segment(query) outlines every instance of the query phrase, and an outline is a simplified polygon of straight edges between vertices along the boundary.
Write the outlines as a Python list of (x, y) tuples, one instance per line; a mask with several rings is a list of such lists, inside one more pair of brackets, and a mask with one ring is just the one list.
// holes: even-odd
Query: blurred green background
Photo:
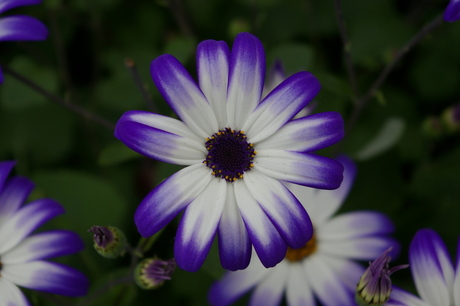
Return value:
[[(134, 61), (147, 91), (161, 114), (173, 114), (154, 86), (149, 75), (149, 63), (163, 52), (173, 54), (196, 76), (195, 51), (197, 43), (206, 39), (224, 40), (231, 44), (237, 32), (247, 31), (257, 35), (264, 44), (267, 57), (267, 72), (275, 60), (281, 60), (288, 75), (306, 69), (317, 76), (322, 85), (316, 111), (339, 111), (347, 123), (355, 105), (345, 67), (342, 46), (332, 0), (260, 0), (256, 1), (190, 0), (137, 1), (115, 0), (45, 0), (42, 5), (15, 9), (6, 13), (31, 15), (43, 21), (51, 32), (48, 40), (41, 42), (1, 42), (0, 57), (3, 66), (8, 66), (69, 103), (76, 104), (113, 123), (127, 110), (150, 110), (124, 62), (127, 58)], [(377, 210), (388, 214), (397, 226), (395, 236), (402, 242), (402, 251), (397, 263), (406, 263), (409, 243), (418, 228), (431, 227), (441, 234), (453, 255), (460, 232), (460, 144), (458, 131), (448, 131), (441, 121), (434, 135), (422, 127), (427, 118), (439, 119), (447, 108), (460, 102), (460, 22), (450, 24), (445, 23), (426, 37), (400, 62), (339, 146), (320, 153), (331, 156), (337, 149), (355, 158), (358, 165), (357, 181), (342, 210)], [(67, 213), (48, 223), (44, 228), (64, 228), (76, 231), (85, 241), (87, 248), (79, 254), (59, 260), (85, 271), (91, 281), (92, 291), (123, 274), (129, 265), (129, 257), (112, 260), (102, 258), (92, 249), (92, 235), (86, 231), (93, 225), (114, 225), (125, 231), (131, 244), (135, 245), (140, 238), (133, 222), (133, 214), (140, 201), (156, 184), (181, 168), (148, 159), (130, 151), (113, 136), (113, 131), (57, 105), (7, 74), (4, 84), (0, 86), (0, 160), (17, 159), (16, 174), (30, 177), (37, 185), (32, 197), (53, 197), (66, 208)], [(448, 1), (349, 0), (343, 2), (343, 11), (360, 95), (364, 95), (382, 70), (413, 35), (445, 9)], [(172, 280), (156, 291), (144, 291), (133, 285), (119, 285), (94, 300), (88, 305), (205, 305), (207, 290), (214, 279), (223, 273), (217, 257), (217, 251), (213, 248), (203, 268), (195, 274), (177, 270)], [(157, 255), (165, 259), (172, 258), (176, 222), (172, 222), (146, 255)], [(26, 291), (36, 305), (67, 304), (69, 300)], [(409, 269), (393, 275), (394, 283), (409, 290), (414, 290)], [(245, 305), (244, 298), (238, 305)]]

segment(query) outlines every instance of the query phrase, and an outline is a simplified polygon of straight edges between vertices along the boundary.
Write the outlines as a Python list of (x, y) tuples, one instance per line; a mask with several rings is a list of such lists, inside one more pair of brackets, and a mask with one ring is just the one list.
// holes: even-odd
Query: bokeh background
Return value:
[[(11, 68), (69, 104), (77, 105), (113, 124), (127, 110), (156, 110), (162, 114), (175, 116), (156, 89), (149, 75), (149, 63), (160, 54), (169, 53), (176, 57), (196, 76), (195, 50), (198, 42), (207, 39), (224, 40), (231, 44), (237, 33), (247, 31), (257, 35), (264, 44), (267, 57), (267, 72), (276, 60), (281, 60), (287, 75), (308, 69), (321, 81), (322, 89), (316, 99), (318, 111), (339, 111), (348, 123), (356, 103), (346, 72), (341, 41), (332, 0), (255, 0), (251, 1), (195, 0), (96, 0), (44, 0), (42, 5), (18, 8), (6, 13), (31, 15), (43, 21), (51, 32), (44, 42), (0, 42), (0, 59), (2, 66)], [(67, 213), (46, 224), (43, 229), (62, 228), (74, 230), (81, 235), (87, 246), (82, 253), (58, 260), (83, 270), (90, 279), (92, 297), (88, 299), (68, 299), (24, 290), (35, 305), (206, 305), (206, 294), (211, 283), (223, 273), (214, 246), (202, 269), (195, 273), (177, 270), (172, 280), (155, 291), (143, 291), (131, 283), (114, 286), (103, 294), (93, 294), (108, 282), (118, 279), (128, 271), (130, 256), (111, 260), (100, 257), (92, 247), (92, 235), (86, 231), (93, 225), (114, 225), (125, 231), (131, 244), (136, 245), (140, 237), (133, 222), (133, 214), (140, 201), (158, 183), (181, 168), (148, 159), (129, 150), (113, 136), (113, 128), (99, 124), (87, 116), (77, 114), (39, 94), (7, 73), (4, 84), (0, 86), (0, 160), (17, 160), (16, 174), (30, 177), (37, 186), (31, 198), (52, 197), (65, 207)], [(441, 119), (446, 109), (460, 103), (460, 22), (443, 23), (423, 39), (396, 67), (387, 80), (368, 104), (341, 144), (319, 153), (330, 156), (339, 152), (348, 154), (357, 161), (358, 175), (354, 187), (341, 211), (376, 210), (389, 214), (396, 226), (395, 236), (401, 241), (401, 253), (395, 264), (408, 262), (407, 253), (410, 241), (418, 228), (429, 227), (439, 232), (454, 257), (460, 230), (460, 131), (448, 129)], [(406, 42), (426, 24), (444, 11), (449, 1), (433, 0), (343, 0), (343, 13), (360, 96), (364, 96), (380, 73)], [(172, 257), (177, 220), (166, 227), (146, 256)], [(133, 61), (153, 105), (146, 102), (126, 63), (127, 59)], [(394, 274), (394, 283), (409, 290), (414, 290), (409, 269)], [(241, 300), (237, 305), (246, 305), (247, 298)]]

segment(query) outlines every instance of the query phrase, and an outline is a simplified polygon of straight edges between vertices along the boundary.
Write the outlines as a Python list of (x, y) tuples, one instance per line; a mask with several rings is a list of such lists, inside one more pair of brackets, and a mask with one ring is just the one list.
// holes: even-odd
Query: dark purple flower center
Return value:
[(250, 170), (253, 166), (253, 159), (257, 152), (254, 149), (252, 144), (247, 142), (247, 138), (244, 131), (236, 131), (226, 127), (224, 130), (220, 130), (209, 138), (206, 139), (205, 145), (209, 153), (203, 162), (212, 170), (212, 174), (216, 177), (224, 179), (229, 182), (232, 182), (243, 177), (244, 172)]

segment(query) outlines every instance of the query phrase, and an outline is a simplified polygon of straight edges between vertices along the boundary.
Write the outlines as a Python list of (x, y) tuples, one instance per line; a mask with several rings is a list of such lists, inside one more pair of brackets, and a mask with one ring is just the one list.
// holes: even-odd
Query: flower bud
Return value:
[(138, 264), (136, 268), (134, 273), (134, 277), (135, 281), (140, 288), (148, 290), (157, 288), (163, 284), (165, 280), (170, 280), (172, 275), (175, 270), (176, 266), (176, 262), (174, 258), (166, 261), (154, 257), (145, 259)]
[(93, 226), (87, 231), (94, 233), (93, 237), (95, 250), (102, 256), (108, 258), (115, 258), (124, 255), (127, 246), (127, 242), (125, 234), (119, 229), (115, 227), (111, 226)]
[(392, 286), (390, 275), (398, 270), (408, 267), (410, 265), (402, 265), (394, 267), (390, 269), (389, 264), (391, 260), (391, 256), (388, 255), (392, 248), (390, 247), (380, 256), (372, 262), (369, 263), (369, 266), (361, 277), (357, 286), (355, 300), (358, 306), (382, 306), (389, 300)]
[(460, 130), (460, 103), (446, 109), (442, 114), (442, 121), (443, 123), (450, 132), (456, 132)]

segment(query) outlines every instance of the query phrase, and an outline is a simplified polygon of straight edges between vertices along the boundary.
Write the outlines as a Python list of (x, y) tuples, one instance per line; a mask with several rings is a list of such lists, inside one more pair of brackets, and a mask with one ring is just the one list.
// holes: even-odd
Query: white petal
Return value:
[(393, 285), (393, 289), (390, 296), (390, 300), (384, 305), (387, 306), (438, 306), (436, 305), (428, 304), (412, 294), (405, 291)]
[(18, 287), (4, 278), (0, 277), (0, 306), (29, 306), (30, 304)]
[(287, 304), (290, 306), (316, 306), (316, 304), (313, 293), (311, 285), (308, 281), (300, 262), (296, 263), (289, 263), (289, 273), (287, 283), (286, 294)]
[(270, 269), (270, 271), (263, 281), (258, 285), (251, 296), (249, 304), (251, 306), (257, 306), (261, 305), (268, 306), (276, 306), (280, 304), (286, 284), (288, 276), (289, 268), (287, 263), (283, 261), (275, 267)]

